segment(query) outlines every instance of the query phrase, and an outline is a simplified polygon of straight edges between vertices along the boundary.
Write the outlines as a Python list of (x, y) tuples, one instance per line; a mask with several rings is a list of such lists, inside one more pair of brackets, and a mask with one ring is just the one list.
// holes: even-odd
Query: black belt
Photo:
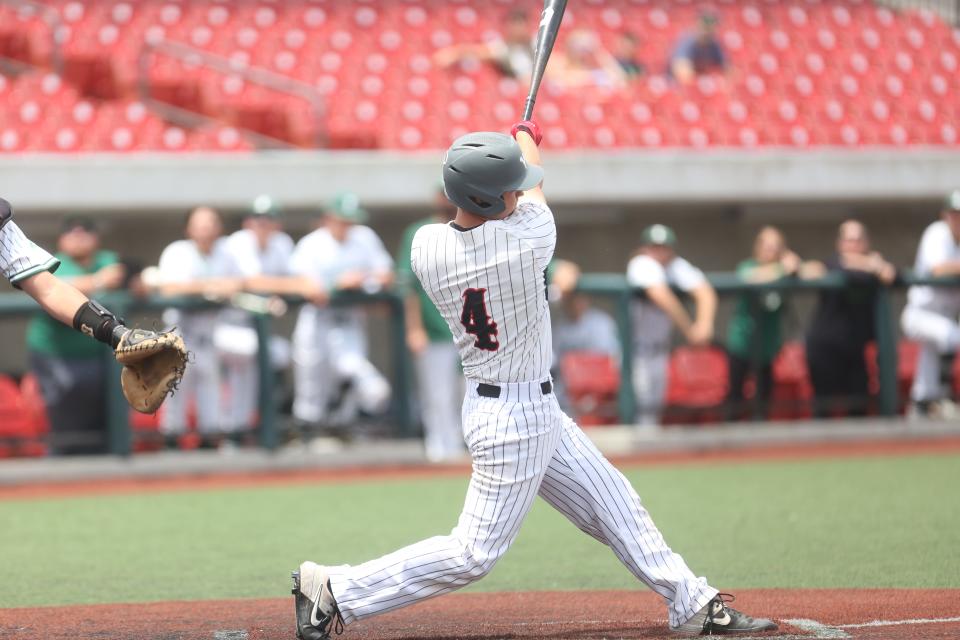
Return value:
[[(501, 394), (501, 387), (494, 385), (483, 383), (479, 383), (477, 386), (477, 392), (479, 396), (490, 398), (499, 398)], [(543, 395), (549, 395), (552, 391), (552, 383), (549, 381), (545, 381), (540, 384), (540, 388)]]

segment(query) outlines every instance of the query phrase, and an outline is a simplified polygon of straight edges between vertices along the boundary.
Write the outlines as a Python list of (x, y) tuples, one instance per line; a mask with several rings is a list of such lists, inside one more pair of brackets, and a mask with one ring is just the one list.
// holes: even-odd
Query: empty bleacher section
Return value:
[[(527, 87), (483, 64), (436, 68), (431, 54), (452, 42), (477, 41), (498, 29), (514, 2), (488, 0), (363, 2), (336, 1), (238, 2), (135, 0), (124, 2), (3, 0), (0, 9), (0, 143), (0, 151), (243, 151), (265, 146), (414, 149), (445, 147), (453, 135), (473, 129), (502, 129), (514, 119)], [(591, 28), (609, 45), (624, 30), (640, 36), (639, 58), (650, 71), (622, 92), (582, 91), (564, 93), (547, 83), (537, 105), (551, 147), (780, 147), (902, 145), (956, 146), (960, 140), (960, 35), (934, 10), (893, 9), (864, 0), (722, 1), (710, 4), (720, 15), (719, 35), (733, 67), (725, 79), (705, 75), (686, 90), (672, 85), (661, 73), (677, 37), (697, 20), (698, 2), (638, 0), (594, 0), (571, 5), (560, 44), (573, 27)]]

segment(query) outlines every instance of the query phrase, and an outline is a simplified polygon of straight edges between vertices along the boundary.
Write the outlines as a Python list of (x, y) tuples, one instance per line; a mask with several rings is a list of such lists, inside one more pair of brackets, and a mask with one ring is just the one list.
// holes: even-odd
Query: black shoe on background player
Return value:
[(734, 596), (727, 594), (719, 594), (689, 620), (678, 627), (670, 628), (674, 632), (686, 636), (746, 634), (778, 630), (778, 626), (772, 620), (761, 618), (753, 618), (737, 610), (727, 606), (726, 602), (732, 601)]
[(329, 640), (331, 631), (338, 635), (343, 631), (343, 622), (331, 590), (329, 578), (325, 568), (312, 562), (303, 562), (298, 571), (292, 572), (293, 584), (292, 592), (295, 596), (296, 636), (299, 640)]

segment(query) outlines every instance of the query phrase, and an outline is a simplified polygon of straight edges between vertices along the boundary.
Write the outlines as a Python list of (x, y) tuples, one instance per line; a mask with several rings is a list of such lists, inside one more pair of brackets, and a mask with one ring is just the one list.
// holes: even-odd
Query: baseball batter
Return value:
[(576, 424), (561, 411), (552, 392), (550, 318), (544, 273), (554, 251), (557, 228), (540, 186), (544, 174), (537, 145), (541, 136), (535, 123), (525, 121), (513, 126), (514, 137), (496, 133), (471, 133), (457, 139), (444, 157), (443, 174), (445, 193), (459, 208), (453, 223), (423, 226), (413, 241), (412, 268), (449, 326), (461, 355), (467, 388), (462, 410), (463, 433), (473, 460), (473, 472), (459, 522), (450, 534), (430, 538), (361, 565), (322, 566), (305, 561), (293, 575), (298, 638), (320, 640), (350, 623), (458, 589), (485, 576), (511, 545), (537, 494), (587, 534), (608, 545), (632, 574), (661, 596), (668, 609), (670, 628), (682, 634), (756, 632), (777, 628), (770, 620), (754, 619), (726, 606), (717, 591), (691, 572), (682, 558), (668, 547), (629, 483), (599, 452)]

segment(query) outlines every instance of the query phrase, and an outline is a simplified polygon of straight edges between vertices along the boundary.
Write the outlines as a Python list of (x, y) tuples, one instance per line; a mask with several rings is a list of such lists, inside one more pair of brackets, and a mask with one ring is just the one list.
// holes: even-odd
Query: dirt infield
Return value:
[[(242, 471), (204, 475), (177, 475), (154, 477), (120, 477), (64, 482), (32, 482), (28, 484), (0, 485), (0, 500), (27, 500), (41, 498), (66, 498), (80, 496), (213, 489), (233, 487), (238, 488), (324, 482), (333, 483), (357, 481), (379, 482), (395, 478), (425, 478), (443, 476), (462, 476), (470, 473), (469, 464), (449, 465), (382, 465), (374, 467), (352, 467), (332, 469), (305, 469), (285, 471)], [(919, 454), (935, 454), (952, 455), (960, 452), (960, 437), (944, 437), (910, 440), (838, 442), (782, 445), (701, 451), (641, 453), (627, 456), (610, 456), (617, 466), (636, 466), (794, 460), (859, 456), (893, 456)]]
[[(547, 639), (639, 639), (669, 637), (663, 607), (651, 592), (538, 592), (482, 594), (455, 594), (349, 626), (342, 635), (343, 640), (433, 640), (514, 638)], [(210, 640), (292, 640), (292, 597), (266, 600), (179, 602), (20, 609), (0, 609), (0, 638), (16, 640), (39, 639)], [(773, 617), (781, 623), (781, 630), (761, 637), (801, 639), (931, 639), (960, 637), (960, 590), (747, 590), (739, 592), (736, 605), (753, 614)]]

